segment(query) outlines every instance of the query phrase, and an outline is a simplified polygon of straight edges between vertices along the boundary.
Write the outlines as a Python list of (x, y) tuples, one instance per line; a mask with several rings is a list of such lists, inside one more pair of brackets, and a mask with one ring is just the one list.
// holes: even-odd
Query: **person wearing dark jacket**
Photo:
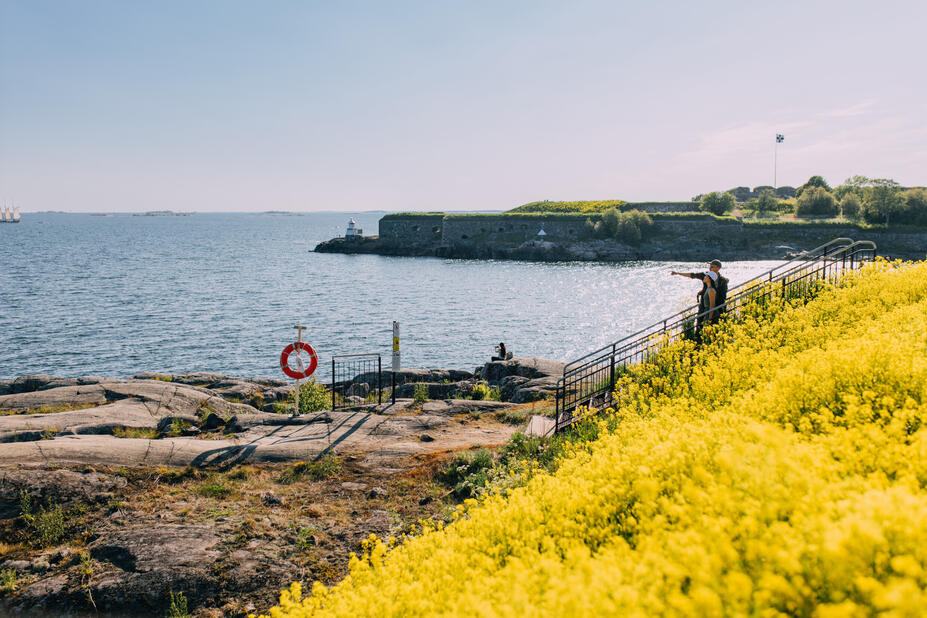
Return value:
[(707, 316), (711, 323), (716, 323), (718, 318), (718, 312), (713, 311), (717, 303), (717, 284), (720, 276), (719, 272), (722, 264), (719, 260), (715, 259), (708, 263), (710, 269), (706, 272), (695, 272), (687, 273), (683, 272), (671, 271), (671, 275), (678, 275), (701, 280), (703, 284), (702, 290), (697, 295), (697, 299), (699, 303), (699, 316), (696, 328), (700, 332), (702, 324)]

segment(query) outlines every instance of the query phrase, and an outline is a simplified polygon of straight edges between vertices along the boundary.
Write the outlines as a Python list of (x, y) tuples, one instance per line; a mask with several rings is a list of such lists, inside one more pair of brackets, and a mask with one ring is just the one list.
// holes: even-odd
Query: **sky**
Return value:
[[(203, 0), (0, 0), (0, 202), (29, 211), (119, 212), (132, 211), (498, 210), (537, 200), (622, 199), (632, 201), (686, 200), (697, 194), (744, 185), (800, 185), (812, 175), (822, 175), (834, 186), (853, 174), (892, 178), (906, 186), (927, 184), (926, 3), (921, 1), (637, 2), (591, 1), (346, 2)], [(786, 139), (776, 148), (775, 133)]]

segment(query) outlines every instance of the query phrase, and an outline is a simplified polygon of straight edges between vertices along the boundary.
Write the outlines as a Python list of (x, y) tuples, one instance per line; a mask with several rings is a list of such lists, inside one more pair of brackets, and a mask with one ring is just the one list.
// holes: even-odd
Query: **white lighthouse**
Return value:
[(345, 239), (353, 239), (362, 237), (363, 233), (362, 229), (356, 227), (355, 219), (351, 218), (348, 223), (345, 235)]

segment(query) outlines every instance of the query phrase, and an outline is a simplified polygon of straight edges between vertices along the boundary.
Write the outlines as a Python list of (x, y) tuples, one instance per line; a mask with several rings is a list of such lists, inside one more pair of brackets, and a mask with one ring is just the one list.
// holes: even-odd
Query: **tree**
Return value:
[(855, 175), (847, 179), (833, 191), (837, 199), (842, 200), (847, 194), (852, 193), (856, 194), (861, 199), (863, 195), (863, 188), (871, 182), (869, 178), (859, 175)]
[(902, 194), (905, 204), (905, 210), (906, 222), (912, 224), (922, 226), (927, 226), (927, 189), (921, 187), (906, 190)]
[(840, 203), (842, 213), (844, 217), (855, 219), (859, 216), (861, 208), (861, 199), (855, 192), (850, 192), (845, 194), (845, 195)]
[(718, 216), (721, 216), (733, 210), (736, 204), (735, 197), (729, 192), (722, 193), (718, 192), (712, 192), (703, 197), (700, 204), (700, 210), (711, 213)]
[(807, 182), (796, 190), (796, 197), (800, 197), (804, 191), (813, 188), (822, 188), (829, 192), (831, 188), (823, 177), (818, 175), (816, 175), (809, 178)]
[(615, 237), (617, 233), (620, 218), (618, 210), (615, 208), (610, 208), (602, 214), (601, 226), (598, 230), (602, 236)]
[(864, 187), (863, 193), (862, 216), (868, 223), (881, 223), (890, 224), (895, 215), (903, 213), (905, 206), (905, 202), (900, 191), (900, 184), (891, 179), (871, 179), (868, 186)]
[(815, 216), (832, 217), (837, 214), (837, 206), (836, 201), (831, 193), (822, 187), (813, 186), (806, 188), (797, 199), (796, 208), (796, 214), (799, 216)]

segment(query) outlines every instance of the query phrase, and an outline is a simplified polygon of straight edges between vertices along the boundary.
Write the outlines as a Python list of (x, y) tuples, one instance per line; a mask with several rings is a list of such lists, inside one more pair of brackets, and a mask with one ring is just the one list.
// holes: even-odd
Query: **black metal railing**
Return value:
[(332, 357), (332, 379), (331, 388), (332, 410), (343, 408), (354, 408), (381, 404), (383, 397), (382, 364), (380, 353), (366, 354), (340, 355)]
[(557, 386), (555, 431), (561, 431), (572, 425), (578, 418), (572, 413), (581, 406), (602, 408), (611, 405), (617, 377), (626, 367), (647, 361), (665, 346), (685, 338), (698, 339), (703, 324), (718, 316), (735, 319), (740, 316), (745, 304), (773, 297), (777, 298), (813, 294), (823, 282), (834, 281), (847, 270), (855, 270), (863, 263), (875, 259), (877, 246), (869, 241), (854, 241), (848, 238), (838, 238), (798, 256), (729, 290), (726, 302), (712, 310), (700, 312), (700, 305), (694, 305), (609, 345), (603, 347), (567, 364)]

